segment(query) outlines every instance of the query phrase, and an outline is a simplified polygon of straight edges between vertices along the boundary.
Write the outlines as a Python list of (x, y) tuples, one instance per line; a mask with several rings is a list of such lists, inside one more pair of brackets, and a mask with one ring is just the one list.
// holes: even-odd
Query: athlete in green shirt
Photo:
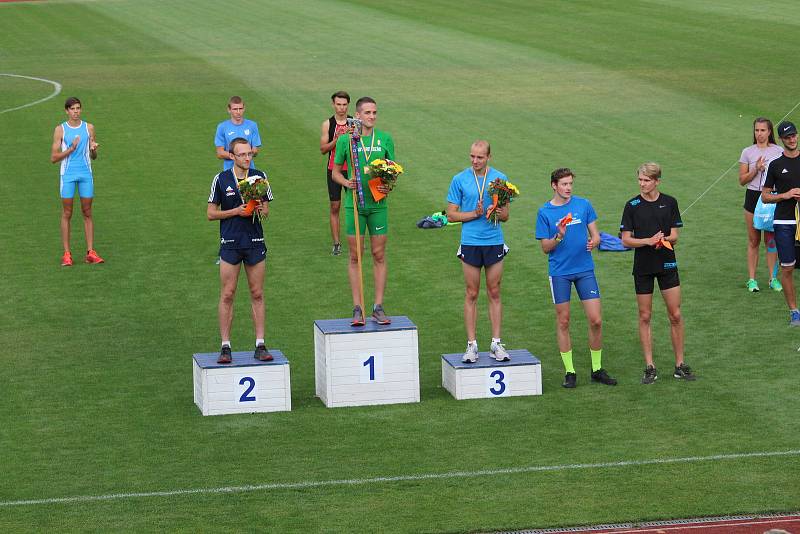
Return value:
[[(390, 321), (383, 309), (382, 304), (387, 278), (387, 268), (385, 258), (385, 250), (388, 233), (388, 210), (387, 197), (377, 202), (373, 197), (368, 184), (369, 177), (365, 171), (370, 162), (379, 159), (395, 159), (394, 141), (389, 133), (374, 129), (377, 116), (377, 104), (371, 97), (362, 97), (357, 101), (355, 117), (362, 121), (361, 137), (358, 141), (358, 160), (357, 165), (360, 170), (364, 202), (365, 206), (358, 208), (359, 228), (362, 241), (356, 245), (353, 200), (353, 191), (347, 191), (344, 195), (346, 230), (350, 254), (348, 273), (354, 304), (352, 325), (365, 325), (364, 313), (360, 305), (357, 246), (363, 247), (363, 240), (367, 227), (370, 234), (370, 248), (372, 253), (375, 296), (372, 317), (380, 324), (389, 324)], [(356, 188), (355, 171), (352, 155), (352, 136), (342, 134), (337, 142), (332, 176), (333, 180), (341, 184), (349, 190)], [(349, 179), (342, 174), (342, 166), (347, 161)], [(380, 185), (379, 190), (384, 193), (389, 192)]]

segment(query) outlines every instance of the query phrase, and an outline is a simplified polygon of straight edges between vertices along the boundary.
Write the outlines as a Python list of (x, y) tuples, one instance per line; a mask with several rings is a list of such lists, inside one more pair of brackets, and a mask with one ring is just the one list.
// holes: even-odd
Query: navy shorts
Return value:
[(594, 271), (592, 270), (573, 274), (560, 276), (549, 276), (550, 282), (551, 294), (554, 304), (559, 304), (570, 301), (571, 295), (571, 288), (574, 283), (578, 295), (581, 301), (600, 298), (600, 293)]
[(775, 243), (777, 248), (780, 265), (784, 267), (789, 267), (795, 265), (796, 259), (795, 242), (796, 224), (774, 224)]
[(503, 260), (508, 253), (509, 249), (505, 244), (493, 245), (465, 245), (461, 244), (456, 255), (460, 259), (465, 263), (478, 268), (490, 266)]
[(662, 291), (680, 286), (679, 276), (676, 268), (671, 270), (663, 271), (658, 273), (644, 274), (634, 274), (634, 281), (636, 294), (652, 294), (654, 291), (654, 280), (658, 280), (659, 289)]
[(220, 249), (220, 259), (225, 262), (232, 265), (237, 265), (243, 261), (248, 265), (255, 265), (266, 259), (266, 247), (262, 244), (261, 246), (252, 248), (236, 249)]

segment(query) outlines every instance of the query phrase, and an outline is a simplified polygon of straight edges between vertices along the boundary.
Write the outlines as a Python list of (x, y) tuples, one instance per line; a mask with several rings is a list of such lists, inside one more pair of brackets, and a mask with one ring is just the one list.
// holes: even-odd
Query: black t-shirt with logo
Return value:
[[(630, 231), (633, 237), (641, 239), (651, 237), (660, 231), (666, 236), (670, 235), (672, 228), (681, 228), (683, 224), (680, 217), (677, 200), (673, 197), (660, 192), (658, 199), (651, 202), (646, 200), (640, 195), (628, 201), (625, 206), (620, 227), (621, 231)], [(652, 274), (678, 269), (674, 251), (664, 247), (657, 249), (653, 245), (634, 248), (634, 256), (633, 275)]]
[[(784, 154), (772, 161), (769, 165), (765, 179), (764, 186), (780, 193), (784, 193), (794, 188), (800, 187), (800, 157), (790, 158)], [(796, 199), (792, 198), (793, 199), (783, 200), (776, 204), (774, 216), (774, 221), (780, 224), (780, 221), (785, 221), (792, 224), (795, 220), (795, 211)]]

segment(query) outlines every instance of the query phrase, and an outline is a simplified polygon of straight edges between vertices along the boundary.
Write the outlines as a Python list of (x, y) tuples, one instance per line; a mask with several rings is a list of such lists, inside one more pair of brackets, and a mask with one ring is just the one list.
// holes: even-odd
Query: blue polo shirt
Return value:
[(551, 239), (558, 233), (557, 224), (559, 220), (571, 213), (573, 220), (567, 226), (563, 240), (549, 253), (549, 276), (564, 276), (593, 270), (594, 266), (591, 253), (585, 249), (589, 236), (587, 225), (597, 220), (597, 215), (590, 202), (584, 198), (572, 196), (569, 202), (561, 206), (555, 206), (548, 201), (538, 211), (535, 233), (536, 239)]
[[(462, 223), (461, 236), (461, 244), (478, 246), (489, 245), (500, 245), (505, 243), (500, 223), (496, 224), (488, 220), (485, 216), (486, 211), (492, 203), (492, 199), (489, 193), (489, 183), (498, 178), (506, 180), (506, 176), (492, 167), (487, 167), (487, 173), (483, 195), (483, 202), (484, 214), (476, 219)], [(473, 168), (469, 167), (453, 177), (447, 196), (447, 202), (458, 205), (461, 212), (468, 212), (476, 209), (479, 197), (479, 185), (483, 186), (484, 178), (478, 178), (477, 185)]]
[[(241, 249), (254, 248), (264, 244), (263, 230), (258, 218), (237, 216), (220, 220), (220, 245), (222, 249)], [(239, 191), (238, 184), (232, 170), (227, 170), (216, 175), (212, 182), (208, 203), (219, 205), (221, 210), (230, 210), (244, 204), (242, 197)], [(267, 178), (266, 174), (262, 171), (250, 168), (248, 176), (260, 176)], [(273, 198), (271, 187), (268, 187), (266, 196), (263, 200), (272, 202)]]
[[(215, 137), (215, 147), (221, 147), (228, 152), (231, 141), (237, 138), (242, 138), (247, 140), (252, 148), (260, 147), (262, 143), (257, 125), (253, 120), (244, 119), (242, 124), (236, 125), (230, 120), (226, 120), (218, 125)], [(233, 166), (233, 160), (223, 160), (223, 170), (230, 170)], [(254, 163), (251, 159), (251, 168), (254, 168)]]

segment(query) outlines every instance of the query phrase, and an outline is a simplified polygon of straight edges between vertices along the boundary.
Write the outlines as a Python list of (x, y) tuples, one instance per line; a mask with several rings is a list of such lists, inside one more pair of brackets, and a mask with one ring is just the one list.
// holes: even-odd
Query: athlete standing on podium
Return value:
[(86, 263), (103, 263), (104, 261), (94, 250), (94, 234), (92, 214), (92, 206), (94, 191), (91, 161), (97, 158), (98, 143), (96, 142), (94, 126), (81, 120), (82, 107), (79, 98), (71, 97), (65, 101), (65, 108), (68, 120), (55, 127), (51, 152), (51, 163), (61, 163), (60, 176), (60, 194), (62, 201), (61, 234), (64, 251), (61, 262), (61, 266), (73, 266), (70, 245), (70, 224), (73, 211), (73, 200), (77, 188), (81, 204), (87, 248)]
[[(378, 110), (375, 100), (370, 97), (362, 97), (356, 103), (356, 119), (360, 120), (362, 125), (357, 150), (357, 162), (352, 162), (352, 135), (341, 135), (336, 144), (332, 179), (349, 190), (357, 188), (354, 165), (359, 166), (365, 206), (358, 206), (358, 222), (355, 219), (352, 190), (346, 193), (344, 202), (346, 226), (350, 258), (348, 274), (354, 304), (352, 326), (365, 326), (364, 312), (360, 305), (360, 276), (358, 265), (357, 247), (363, 248), (364, 234), (369, 227), (370, 239), (370, 248), (372, 252), (375, 296), (372, 317), (380, 325), (390, 324), (390, 320), (382, 306), (387, 277), (387, 267), (385, 257), (385, 251), (388, 235), (388, 198), (375, 201), (366, 182), (370, 179), (366, 171), (370, 162), (379, 159), (395, 159), (394, 141), (390, 133), (375, 129)], [(356, 221), (359, 225), (361, 242), (356, 244), (355, 231)], [(350, 179), (343, 174), (343, 167), (346, 161), (350, 172)], [(382, 184), (377, 189), (386, 195), (389, 191)]]
[[(464, 319), (468, 342), (462, 361), (466, 363), (478, 362), (478, 347), (476, 338), (477, 300), (480, 287), (481, 268), (485, 273), (492, 336), (489, 356), (499, 361), (509, 361), (510, 357), (500, 339), (502, 312), (500, 288), (503, 271), (503, 259), (508, 252), (500, 224), (491, 222), (486, 218), (486, 211), (492, 203), (492, 197), (489, 192), (489, 184), (496, 179), (506, 179), (505, 175), (488, 165), (491, 156), (489, 142), (479, 139), (473, 143), (470, 149), (471, 166), (453, 177), (447, 197), (447, 214), (448, 222), (462, 222), (461, 243), (456, 256), (461, 259), (466, 288), (464, 306)], [(509, 214), (509, 204), (495, 207), (499, 221), (507, 222)]]
[[(237, 183), (251, 176), (267, 178), (264, 172), (250, 167), (253, 155), (253, 148), (245, 139), (237, 138), (230, 143), (230, 152), (234, 159), (233, 167), (216, 175), (213, 180), (207, 207), (208, 220), (220, 220), (220, 276), (221, 288), (218, 308), (220, 333), (222, 340), (222, 345), (218, 363), (224, 364), (232, 362), (230, 335), (235, 295), (240, 271), (240, 263), (244, 263), (244, 268), (248, 283), (256, 338), (254, 358), (264, 362), (273, 360), (265, 345), (265, 312), (263, 294), (263, 287), (265, 272), (266, 248), (260, 219), (253, 214), (246, 214), (245, 205)], [(268, 185), (266, 196), (257, 208), (265, 217), (269, 212), (269, 204), (274, 198)]]

